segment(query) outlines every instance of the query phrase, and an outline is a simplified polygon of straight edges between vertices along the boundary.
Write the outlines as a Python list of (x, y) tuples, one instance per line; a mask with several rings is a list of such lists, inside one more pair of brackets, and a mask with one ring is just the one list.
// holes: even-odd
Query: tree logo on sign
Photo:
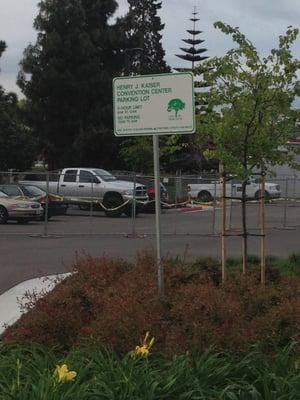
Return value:
[(173, 99), (169, 101), (167, 110), (168, 112), (175, 111), (175, 118), (177, 118), (178, 114), (178, 112), (184, 109), (185, 107), (185, 103), (180, 99)]

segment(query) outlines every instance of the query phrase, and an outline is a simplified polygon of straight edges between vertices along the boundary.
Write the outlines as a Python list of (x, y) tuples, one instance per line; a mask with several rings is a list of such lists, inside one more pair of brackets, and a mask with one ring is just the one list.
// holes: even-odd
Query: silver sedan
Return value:
[(4, 192), (0, 191), (0, 224), (5, 224), (9, 220), (15, 220), (20, 223), (25, 223), (32, 220), (39, 220), (43, 210), (42, 206), (38, 202), (32, 201), (22, 200), (9, 198)]

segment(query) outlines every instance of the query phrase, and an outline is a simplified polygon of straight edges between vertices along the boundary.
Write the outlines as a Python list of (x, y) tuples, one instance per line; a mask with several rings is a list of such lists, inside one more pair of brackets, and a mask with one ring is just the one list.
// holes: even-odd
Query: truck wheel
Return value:
[(2, 206), (0, 206), (0, 224), (4, 224), (6, 223), (8, 218), (8, 214), (6, 208)]
[(156, 209), (155, 202), (153, 199), (152, 201), (148, 201), (147, 204), (146, 202), (143, 208), (143, 212), (151, 214), (154, 214)]
[[(132, 211), (133, 211), (132, 209), (132, 205), (133, 204), (129, 203), (125, 206), (124, 212), (126, 216), (131, 218), (133, 214)], [(140, 207), (137, 205), (136, 204), (135, 215), (136, 216), (138, 215), (140, 211)]]
[[(113, 194), (109, 194), (108, 195), (104, 197), (103, 204), (108, 210), (104, 210), (106, 216), (111, 217), (120, 217), (123, 213), (125, 208), (121, 207), (120, 207), (124, 202), (122, 198), (119, 194)], [(111, 210), (109, 209), (114, 209), (112, 208), (118, 208), (115, 210)]]
[(209, 192), (207, 191), (202, 191), (198, 193), (197, 199), (202, 202), (209, 202), (213, 200), (213, 198)]

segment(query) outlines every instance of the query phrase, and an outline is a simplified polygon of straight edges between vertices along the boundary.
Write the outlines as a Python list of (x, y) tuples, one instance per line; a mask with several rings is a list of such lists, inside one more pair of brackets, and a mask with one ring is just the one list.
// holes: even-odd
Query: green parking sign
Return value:
[(162, 74), (115, 78), (113, 82), (114, 116), (114, 134), (117, 136), (131, 136), (154, 135), (177, 134), (189, 134), (195, 132), (195, 113), (194, 94), (193, 75), (190, 73), (174, 73), (169, 74)]

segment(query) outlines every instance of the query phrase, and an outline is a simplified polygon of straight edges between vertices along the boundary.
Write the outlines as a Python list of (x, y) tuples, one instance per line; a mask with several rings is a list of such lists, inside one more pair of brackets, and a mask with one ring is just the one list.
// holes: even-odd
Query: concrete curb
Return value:
[(67, 277), (71, 273), (64, 273), (66, 274), (61, 274), (38, 278), (27, 280), (15, 286), (4, 293), (0, 297), (0, 335), (5, 331), (6, 327), (11, 325), (19, 319), (22, 314), (19, 303), (18, 299), (22, 298), (26, 292), (30, 292), (34, 291), (40, 293), (44, 290), (51, 291), (55, 286), (55, 280), (58, 276), (60, 279)]

